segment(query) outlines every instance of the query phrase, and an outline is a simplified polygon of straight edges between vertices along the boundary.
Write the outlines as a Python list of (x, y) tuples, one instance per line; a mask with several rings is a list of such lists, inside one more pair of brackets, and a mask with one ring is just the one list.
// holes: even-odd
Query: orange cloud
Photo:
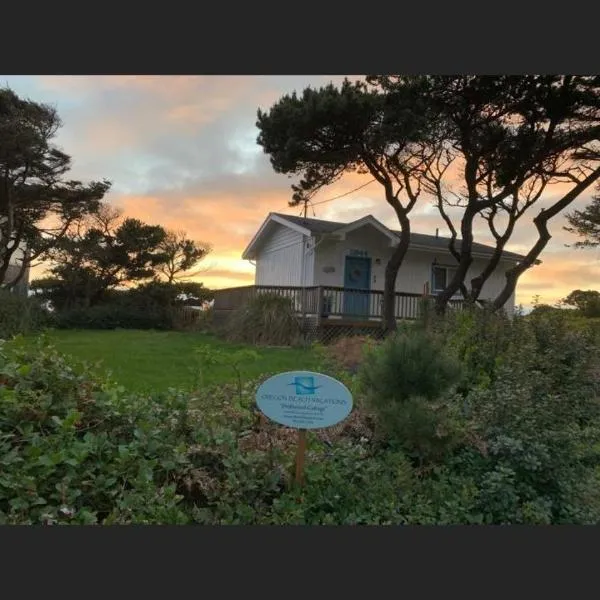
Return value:
[[(198, 278), (212, 287), (227, 287), (253, 281), (253, 268), (240, 258), (242, 251), (270, 211), (298, 214), (301, 207), (288, 207), (291, 180), (274, 173), (261, 149), (255, 143), (255, 117), (258, 106), (267, 109), (282, 95), (311, 85), (316, 88), (331, 81), (339, 85), (344, 76), (76, 76), (45, 76), (38, 79), (40, 89), (55, 98), (65, 125), (61, 144), (74, 158), (78, 178), (109, 177), (116, 184), (109, 201), (123, 208), (126, 214), (173, 229), (184, 229), (195, 239), (211, 243), (214, 248), (206, 263), (210, 268)], [(518, 291), (518, 301), (528, 305), (536, 292), (551, 304), (576, 288), (600, 288), (600, 275), (593, 256), (564, 247), (575, 238), (561, 229), (566, 222), (562, 214), (551, 224), (552, 239), (541, 257), (544, 263), (524, 273)], [(395, 212), (386, 204), (381, 186), (375, 182), (353, 192), (372, 177), (352, 172), (313, 198), (316, 217), (347, 222), (371, 213), (393, 229), (399, 228)], [(568, 190), (571, 184), (563, 183), (549, 188), (546, 200), (531, 209), (516, 230), (507, 249), (525, 254), (538, 236), (530, 221), (550, 199)], [(448, 234), (447, 228), (428, 198), (421, 198), (412, 214), (412, 227), (415, 232)], [(485, 243), (491, 240), (485, 222), (476, 222), (477, 241)], [(581, 208), (589, 201), (592, 191), (588, 190), (569, 209)], [(349, 192), (348, 196), (328, 202), (321, 202)], [(59, 98), (66, 98), (64, 115)]]

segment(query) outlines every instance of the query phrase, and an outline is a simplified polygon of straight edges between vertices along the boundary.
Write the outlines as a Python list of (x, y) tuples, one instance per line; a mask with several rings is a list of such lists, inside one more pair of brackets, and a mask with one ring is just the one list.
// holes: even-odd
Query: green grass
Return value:
[[(129, 330), (109, 331), (67, 330), (54, 330), (46, 334), (50, 343), (60, 351), (77, 359), (92, 363), (101, 362), (101, 370), (110, 371), (114, 380), (132, 391), (145, 392), (163, 391), (171, 387), (189, 389), (197, 379), (197, 361), (193, 350), (200, 345), (207, 345), (225, 352), (238, 350), (245, 347), (227, 343), (209, 335), (197, 333)], [(240, 368), (244, 379), (253, 378), (265, 373), (305, 369), (310, 370), (318, 368), (318, 359), (315, 353), (309, 349), (295, 348), (253, 348), (259, 355), (258, 360), (241, 363)], [(207, 366), (203, 374), (204, 386), (236, 381), (234, 373), (230, 365)], [(28, 338), (28, 343), (34, 339)]]

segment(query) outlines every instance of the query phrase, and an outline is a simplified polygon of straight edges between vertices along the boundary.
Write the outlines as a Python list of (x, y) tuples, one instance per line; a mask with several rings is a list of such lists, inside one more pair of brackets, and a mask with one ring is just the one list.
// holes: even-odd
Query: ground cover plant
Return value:
[[(339, 378), (354, 392), (355, 408), (350, 417), (336, 427), (309, 433), (304, 488), (292, 485), (296, 432), (266, 421), (254, 408), (255, 389), (268, 375), (282, 370), (280, 362), (265, 360), (268, 349), (234, 346), (198, 335), (191, 347), (198, 375), (188, 389), (135, 390), (50, 346), (48, 339), (6, 341), (0, 352), (0, 520), (7, 523), (354, 524), (593, 524), (600, 522), (600, 422), (598, 341), (588, 328), (553, 310), (507, 321), (481, 311), (436, 318), (425, 327), (402, 328), (383, 342), (368, 343), (345, 365), (338, 349), (313, 346), (305, 357), (316, 369)], [(294, 368), (306, 368), (308, 362), (293, 350)]]

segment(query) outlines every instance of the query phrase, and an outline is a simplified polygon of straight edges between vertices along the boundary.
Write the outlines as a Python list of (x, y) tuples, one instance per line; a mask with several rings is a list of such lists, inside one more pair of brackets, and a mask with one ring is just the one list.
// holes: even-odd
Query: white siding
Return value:
[[(368, 226), (349, 234), (345, 240), (337, 241), (323, 241), (317, 245), (316, 252), (314, 277), (317, 285), (343, 287), (345, 259), (351, 249), (366, 250), (371, 258), (371, 290), (383, 290), (386, 265), (394, 249), (389, 246), (389, 239), (373, 228)], [(431, 283), (431, 269), (434, 259), (438, 265), (453, 266), (456, 262), (449, 251), (429, 251), (414, 249), (409, 249), (401, 266), (396, 283), (396, 291), (410, 293), (422, 293), (426, 282)], [(480, 298), (484, 300), (494, 299), (503, 287), (505, 281), (504, 272), (514, 264), (502, 261), (498, 268), (485, 283)], [(485, 266), (486, 260), (475, 258), (467, 274), (467, 281), (478, 275)], [(510, 312), (514, 306), (514, 295), (504, 307)], [(333, 266), (334, 272), (329, 271)]]
[[(344, 283), (344, 276), (345, 258), (352, 249), (366, 250), (372, 259), (371, 274), (371, 289), (383, 289), (383, 276), (386, 262), (391, 252), (388, 238), (371, 226), (366, 226), (359, 230), (349, 233), (345, 240), (337, 241), (328, 240), (317, 243), (315, 258), (315, 270), (314, 277), (317, 285), (343, 287)], [(381, 258), (381, 265), (375, 265), (375, 258)], [(335, 270), (327, 272), (323, 269), (331, 269)]]
[(291, 286), (302, 286), (302, 279), (301, 275), (303, 262), (303, 253), (305, 244), (304, 235), (290, 228), (274, 223), (272, 227), (260, 249), (256, 261), (256, 268), (255, 281), (256, 285)]

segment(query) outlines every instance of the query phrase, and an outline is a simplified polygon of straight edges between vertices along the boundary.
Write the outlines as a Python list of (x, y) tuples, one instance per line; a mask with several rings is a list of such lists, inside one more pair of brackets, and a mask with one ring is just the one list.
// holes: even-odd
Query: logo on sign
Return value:
[(293, 382), (288, 385), (295, 386), (295, 391), (296, 395), (310, 395), (315, 393), (321, 386), (317, 386), (314, 381), (314, 377), (310, 376), (296, 376)]

